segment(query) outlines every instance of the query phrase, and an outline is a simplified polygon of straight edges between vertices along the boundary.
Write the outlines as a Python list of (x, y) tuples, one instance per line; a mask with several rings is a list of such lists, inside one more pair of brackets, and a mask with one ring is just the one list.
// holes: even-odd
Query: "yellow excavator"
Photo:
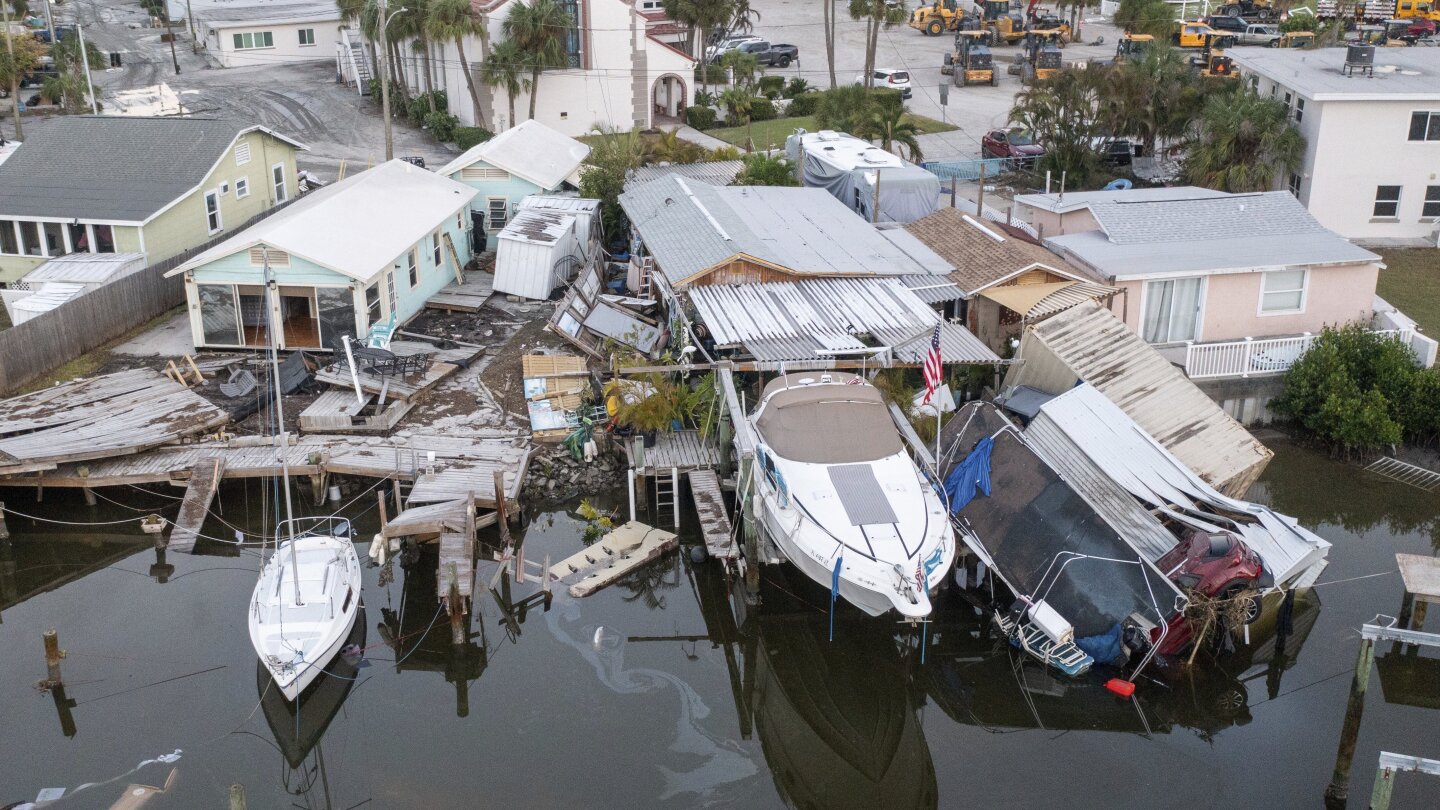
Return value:
[(1225, 49), (1232, 46), (1235, 38), (1229, 35), (1214, 34), (1207, 37), (1200, 55), (1192, 58), (1192, 65), (1198, 69), (1200, 75), (1204, 77), (1216, 77), (1232, 79), (1239, 79), (1239, 74), (1236, 70), (1232, 58), (1225, 54)]
[(942, 73), (952, 74), (954, 86), (964, 87), (973, 84), (983, 84), (998, 85), (998, 74), (994, 66), (993, 55), (988, 43), (988, 32), (983, 30), (962, 30), (956, 34), (956, 49), (954, 53), (945, 55), (946, 65), (942, 67)]
[(1026, 26), (1020, 14), (1012, 11), (1010, 0), (976, 0), (975, 4), (981, 13), (981, 21), (984, 28), (990, 32), (990, 45), (1013, 45), (1024, 39), (1026, 32)]
[(1051, 78), (1063, 68), (1062, 55), (1059, 48), (1059, 33), (1052, 31), (1045, 32), (1037, 31), (1027, 32), (1024, 44), (1026, 61), (1022, 69), (1022, 83), (1033, 85)]
[(960, 0), (936, 0), (930, 5), (921, 5), (915, 9), (908, 24), (912, 28), (916, 29), (929, 36), (937, 36), (946, 30), (953, 31), (959, 27), (959, 23), (965, 16), (964, 10), (959, 7)]
[(1134, 34), (1127, 32), (1121, 36), (1116, 48), (1115, 62), (1140, 61), (1154, 46), (1154, 36), (1149, 34)]

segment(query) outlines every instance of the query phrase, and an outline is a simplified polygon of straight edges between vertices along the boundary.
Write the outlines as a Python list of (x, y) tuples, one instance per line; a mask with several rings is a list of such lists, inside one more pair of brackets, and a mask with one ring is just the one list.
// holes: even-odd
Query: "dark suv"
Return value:
[(1218, 31), (1235, 34), (1245, 34), (1249, 24), (1244, 18), (1236, 16), (1228, 16), (1220, 15), (1205, 18), (1205, 22), (1212, 28)]

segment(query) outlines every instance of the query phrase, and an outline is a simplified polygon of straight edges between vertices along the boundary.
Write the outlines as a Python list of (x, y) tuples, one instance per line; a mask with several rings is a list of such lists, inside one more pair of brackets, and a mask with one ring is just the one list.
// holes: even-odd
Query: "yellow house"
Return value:
[(242, 228), (253, 217), (298, 195), (295, 155), (305, 145), (253, 123), (209, 118), (148, 118), (109, 116), (76, 116), (59, 119), (25, 143), (0, 165), (0, 285), (9, 285), (51, 258), (76, 253), (144, 253), (151, 266)]

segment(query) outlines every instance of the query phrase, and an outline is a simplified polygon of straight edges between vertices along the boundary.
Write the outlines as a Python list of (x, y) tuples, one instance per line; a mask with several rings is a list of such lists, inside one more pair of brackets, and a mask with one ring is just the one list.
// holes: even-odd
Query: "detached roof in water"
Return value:
[(1172, 365), (1108, 311), (1091, 301), (1071, 308), (1025, 330), (1018, 355), (1025, 362), (1011, 367), (1004, 386), (1028, 385), (1058, 396), (1074, 387), (1077, 381), (1088, 382), (1212, 487), (1239, 498), (1260, 475), (1273, 454)]
[(648, 250), (671, 282), (678, 287), (735, 257), (747, 257), (799, 276), (858, 276), (907, 275), (928, 273), (945, 265), (943, 260), (916, 242), (901, 247), (822, 189), (774, 187), (716, 187), (674, 175), (629, 189), (619, 197), (623, 210), (638, 230)]

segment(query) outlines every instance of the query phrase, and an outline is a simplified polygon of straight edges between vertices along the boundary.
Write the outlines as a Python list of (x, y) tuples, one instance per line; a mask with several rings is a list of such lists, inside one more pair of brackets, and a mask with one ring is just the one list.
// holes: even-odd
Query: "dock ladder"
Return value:
[(1387, 456), (1379, 459), (1365, 468), (1368, 471), (1426, 491), (1434, 491), (1440, 487), (1440, 473)]
[(655, 475), (655, 513), (657, 520), (668, 509), (672, 517), (673, 526), (678, 528), (680, 524), (679, 491), (679, 474), (678, 467), (671, 466), (669, 470), (668, 478), (665, 474)]

